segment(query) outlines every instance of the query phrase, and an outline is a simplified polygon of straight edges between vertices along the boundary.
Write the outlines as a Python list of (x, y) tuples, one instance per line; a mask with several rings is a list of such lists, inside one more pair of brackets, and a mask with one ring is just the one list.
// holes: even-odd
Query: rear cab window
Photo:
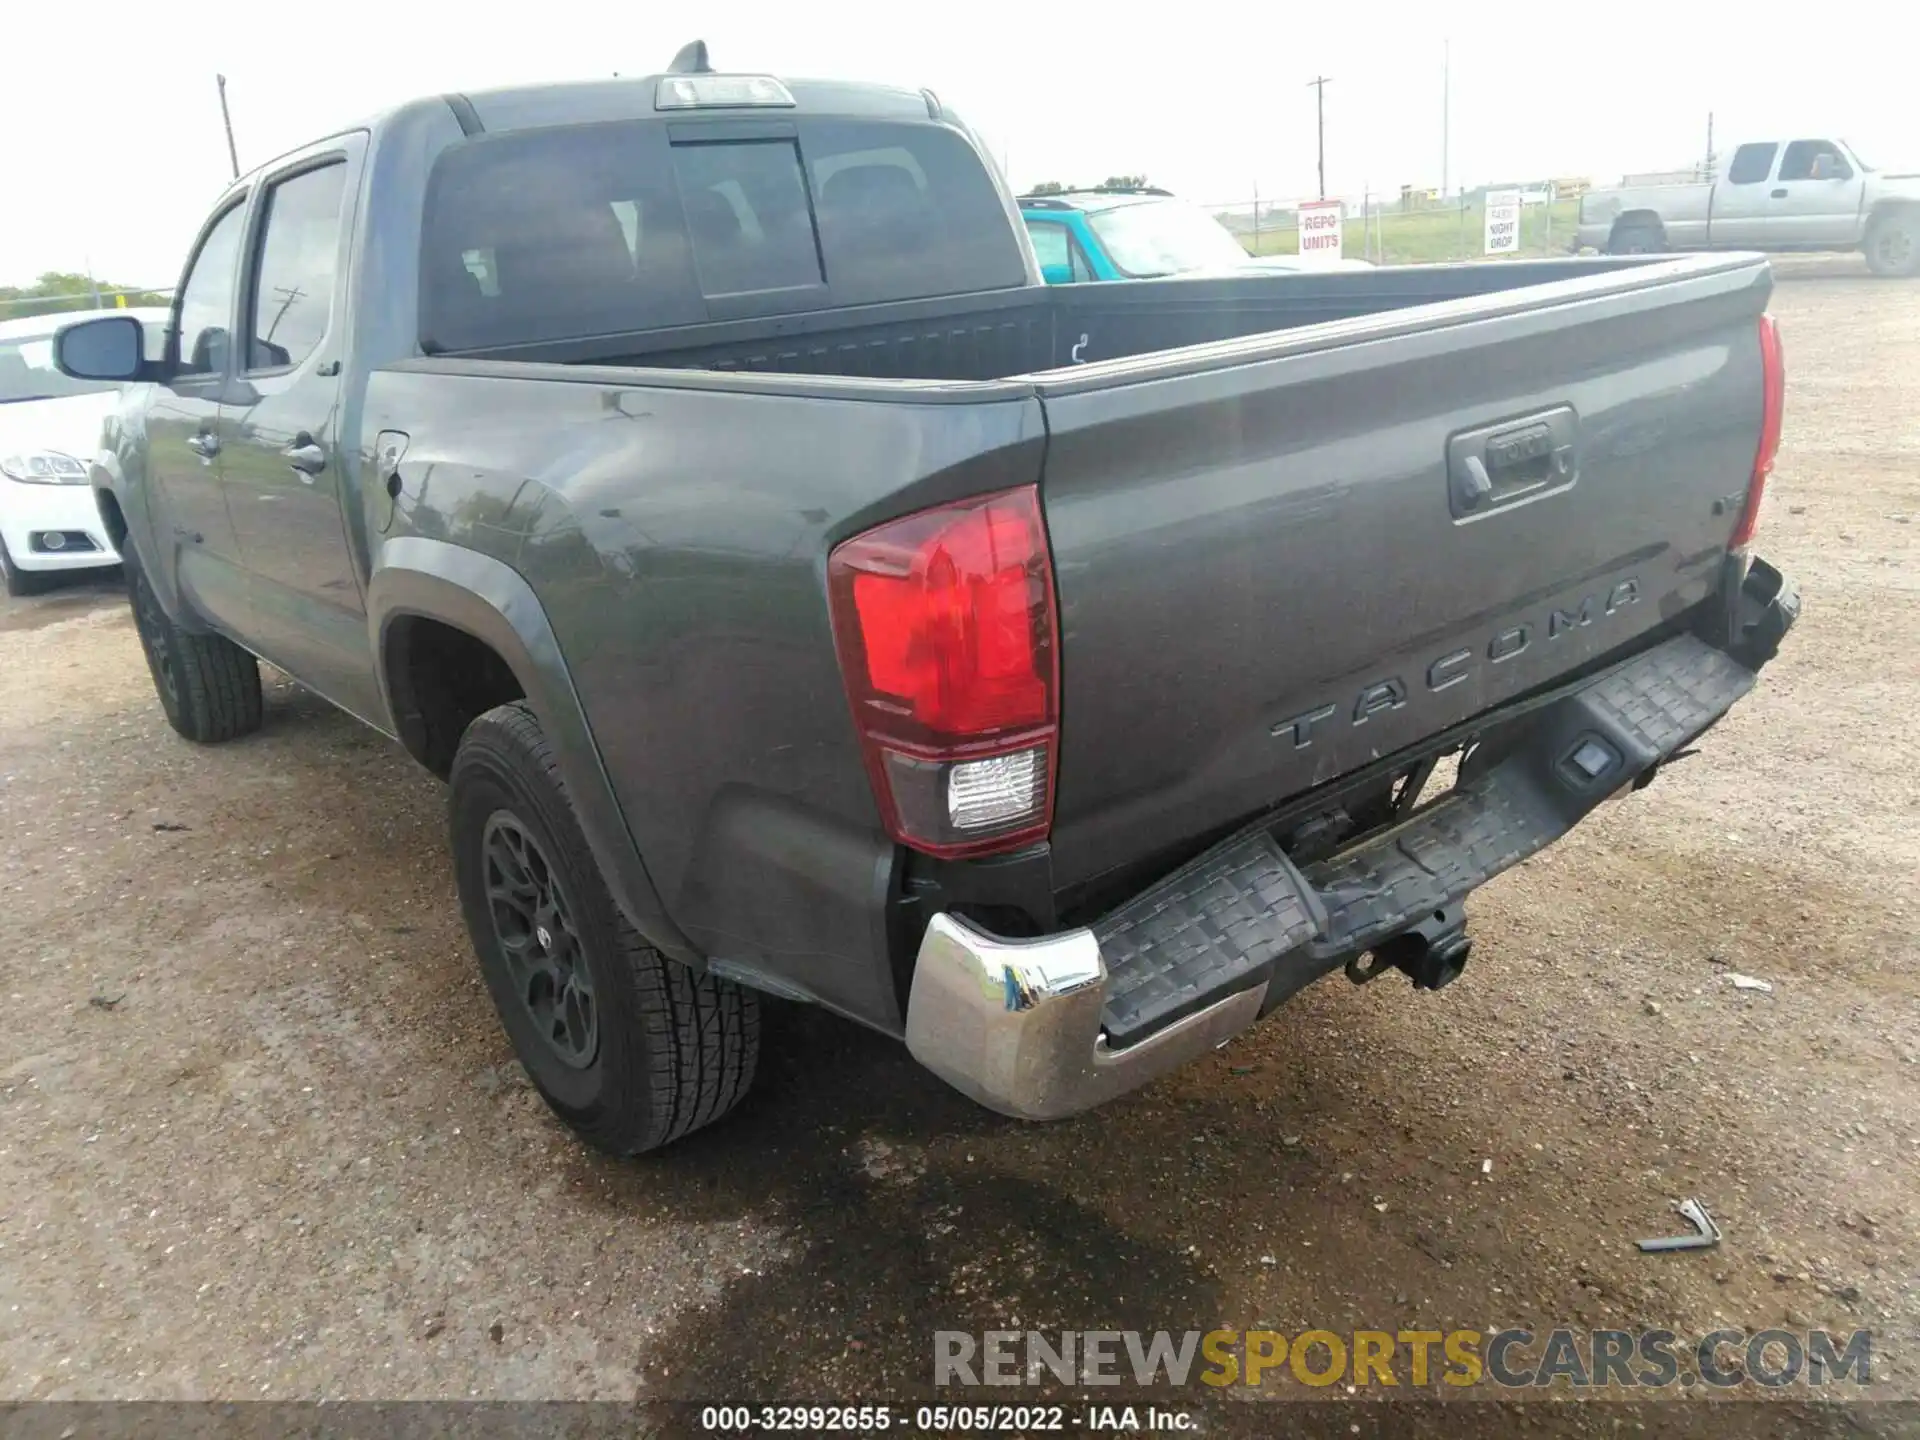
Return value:
[(422, 234), (420, 336), (428, 352), (489, 349), (785, 313), (973, 293), (1027, 284), (1024, 251), (987, 169), (965, 136), (944, 124), (789, 116), (779, 121), (743, 120), (733, 117), (603, 122), (476, 136), (444, 152), (429, 178)]
[(793, 139), (776, 138), (760, 140), (675, 143), (670, 152), (701, 294), (709, 298), (823, 286), (825, 279), (799, 152)]
[(1778, 148), (1777, 143), (1752, 143), (1742, 145), (1737, 149), (1727, 172), (1727, 180), (1733, 184), (1752, 184), (1766, 181), (1771, 173)]

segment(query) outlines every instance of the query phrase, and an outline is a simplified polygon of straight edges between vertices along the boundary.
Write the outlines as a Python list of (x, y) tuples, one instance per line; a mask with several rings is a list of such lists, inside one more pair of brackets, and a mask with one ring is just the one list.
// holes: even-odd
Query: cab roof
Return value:
[[(467, 135), (508, 132), (549, 125), (598, 123), (611, 121), (776, 118), (793, 114), (907, 121), (951, 120), (934, 92), (875, 83), (785, 78), (747, 69), (715, 70), (707, 66), (705, 45), (697, 41), (681, 49), (668, 69), (654, 74), (532, 84), (418, 97), (304, 143), (253, 167), (230, 183), (226, 193), (241, 189), (292, 154), (346, 133), (380, 131), (425, 110), (449, 109)], [(791, 105), (768, 106), (715, 104), (663, 109), (657, 102), (663, 81), (700, 76), (774, 79), (791, 95)]]

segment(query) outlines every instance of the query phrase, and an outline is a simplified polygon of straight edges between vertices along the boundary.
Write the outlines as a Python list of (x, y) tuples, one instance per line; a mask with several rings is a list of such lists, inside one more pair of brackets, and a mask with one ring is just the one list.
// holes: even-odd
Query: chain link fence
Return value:
[[(1441, 263), (1485, 258), (1485, 189), (1443, 199), (1432, 192), (1409, 191), (1389, 196), (1369, 193), (1341, 198), (1344, 207), (1343, 256), (1383, 264)], [(1254, 195), (1242, 200), (1202, 203), (1254, 255), (1298, 253), (1298, 206), (1315, 202), (1314, 197), (1271, 198)], [(1548, 203), (1524, 205), (1521, 212), (1519, 258), (1538, 258), (1572, 252), (1578, 215), (1578, 197), (1561, 195)]]

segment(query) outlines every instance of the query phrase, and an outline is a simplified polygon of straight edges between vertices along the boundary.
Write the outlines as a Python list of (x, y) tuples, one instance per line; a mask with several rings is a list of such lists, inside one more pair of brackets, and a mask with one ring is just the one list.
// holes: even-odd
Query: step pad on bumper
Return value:
[(1229, 839), (1093, 925), (1110, 980), (1102, 1024), (1110, 1044), (1122, 1048), (1239, 990), (1269, 982), (1273, 1001), (1444, 907), (1549, 844), (1609, 796), (1697, 736), (1753, 687), (1754, 672), (1693, 635), (1664, 642), (1518, 721), (1524, 733), (1490, 766), (1473, 756), (1452, 793), (1401, 825), (1301, 871), (1264, 831)]
[(1093, 926), (1109, 975), (1108, 1001), (1103, 1015), (1108, 1035), (1115, 1042), (1154, 1030), (1200, 1003), (1256, 982), (1276, 957), (1302, 946), (1321, 930), (1323, 915), (1301, 875), (1270, 837), (1263, 833), (1207, 853)]

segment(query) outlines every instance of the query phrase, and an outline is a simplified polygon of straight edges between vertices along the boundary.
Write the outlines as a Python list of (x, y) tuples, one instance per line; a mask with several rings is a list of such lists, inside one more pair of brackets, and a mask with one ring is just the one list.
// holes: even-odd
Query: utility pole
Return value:
[(1443, 58), (1442, 176), (1441, 199), (1445, 199), (1449, 193), (1450, 143), (1450, 38), (1444, 41)]
[(1713, 112), (1709, 111), (1707, 118), (1707, 138), (1705, 162), (1702, 179), (1710, 181), (1714, 178), (1714, 142), (1713, 138), (1714, 122)]
[(216, 75), (216, 79), (223, 121), (233, 177), (237, 179), (240, 173), (226, 94), (226, 83), (224, 75)]
[(1322, 201), (1326, 198), (1325, 164), (1324, 157), (1324, 87), (1331, 77), (1317, 76), (1307, 84), (1318, 92), (1316, 100), (1318, 123), (1318, 163), (1319, 197)]

